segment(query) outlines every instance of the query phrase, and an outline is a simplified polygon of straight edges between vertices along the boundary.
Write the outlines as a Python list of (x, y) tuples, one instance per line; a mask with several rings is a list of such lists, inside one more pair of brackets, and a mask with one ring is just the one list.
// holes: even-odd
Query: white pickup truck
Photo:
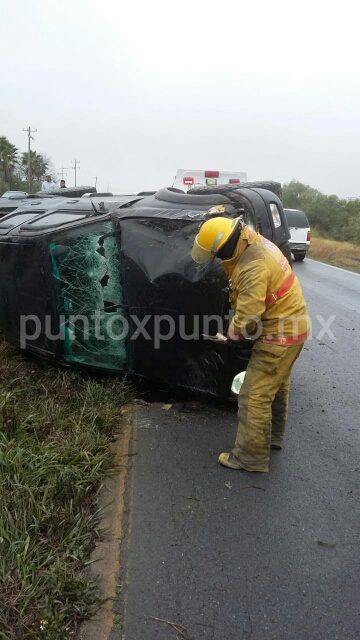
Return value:
[(291, 236), (289, 242), (291, 251), (295, 261), (303, 261), (310, 246), (310, 229), (309, 222), (306, 215), (303, 211), (294, 209), (284, 209), (285, 214)]
[(235, 184), (242, 183), (247, 181), (247, 174), (244, 172), (232, 172), (226, 171), (178, 169), (172, 186), (186, 192), (190, 189), (197, 186), (205, 186), (225, 184)]

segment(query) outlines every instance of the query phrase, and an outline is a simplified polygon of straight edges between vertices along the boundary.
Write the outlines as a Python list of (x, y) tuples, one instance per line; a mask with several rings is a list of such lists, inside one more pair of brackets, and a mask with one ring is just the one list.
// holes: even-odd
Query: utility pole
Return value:
[(97, 187), (97, 183), (98, 179), (97, 175), (95, 178), (94, 176), (95, 182), (95, 190)]
[(61, 176), (62, 181), (65, 174), (66, 175), (68, 174), (63, 172), (69, 168), (61, 167), (60, 170), (60, 172), (58, 172), (58, 175), (62, 175)]
[(30, 153), (31, 149), (31, 145), (30, 140), (34, 141), (34, 137), (30, 134), (37, 131), (37, 129), (32, 130), (30, 126), (27, 128), (23, 128), (24, 133), (26, 130), (28, 137), (28, 165), (27, 169), (28, 177), (28, 186), (29, 194), (31, 191), (31, 155)]
[(75, 182), (74, 186), (76, 187), (77, 185), (76, 176), (77, 178), (77, 170), (81, 169), (80, 168), (78, 165), (80, 164), (80, 161), (75, 159), (75, 160), (70, 162), (75, 165), (71, 168), (75, 171)]

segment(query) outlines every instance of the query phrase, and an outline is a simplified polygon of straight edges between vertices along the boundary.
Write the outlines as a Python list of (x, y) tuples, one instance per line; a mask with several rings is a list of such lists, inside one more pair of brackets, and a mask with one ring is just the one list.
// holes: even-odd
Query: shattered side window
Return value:
[(113, 231), (110, 222), (87, 227), (68, 233), (50, 244), (50, 256), (53, 273), (57, 283), (57, 303), (60, 320), (60, 330), (65, 359), (71, 362), (119, 370), (125, 368), (127, 360), (126, 321), (124, 315), (121, 273), (116, 242), (112, 235), (105, 236)]

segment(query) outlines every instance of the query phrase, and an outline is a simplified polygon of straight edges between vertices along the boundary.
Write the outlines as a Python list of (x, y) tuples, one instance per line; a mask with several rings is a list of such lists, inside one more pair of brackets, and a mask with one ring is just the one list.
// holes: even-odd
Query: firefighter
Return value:
[(272, 242), (242, 223), (240, 218), (232, 219), (216, 217), (203, 223), (195, 240), (191, 254), (194, 261), (201, 264), (216, 257), (221, 259), (223, 269), (229, 281), (229, 298), (234, 314), (228, 329), (226, 342), (239, 342), (245, 339), (253, 339), (253, 349), (239, 395), (238, 428), (234, 449), (229, 453), (221, 453), (219, 459), (221, 464), (232, 469), (263, 472), (269, 472), (270, 449), (281, 449), (287, 420), (291, 370), (310, 332), (310, 321), (300, 285), (286, 257)]

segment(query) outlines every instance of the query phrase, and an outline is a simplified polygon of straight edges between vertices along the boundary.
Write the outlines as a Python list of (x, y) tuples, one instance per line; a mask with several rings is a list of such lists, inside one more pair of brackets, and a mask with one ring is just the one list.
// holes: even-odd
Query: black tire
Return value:
[(201, 195), (214, 194), (227, 195), (229, 192), (244, 188), (259, 188), (266, 189), (272, 192), (279, 197), (280, 201), (282, 198), (282, 188), (280, 183), (273, 181), (255, 181), (253, 182), (246, 182), (237, 184), (225, 185), (227, 184), (222, 185), (204, 186), (194, 187), (187, 192), (189, 194), (203, 194)]
[(279, 247), (283, 254), (287, 259), (291, 267), (292, 265), (292, 256), (290, 247), (289, 242), (286, 242), (286, 243)]
[[(68, 187), (55, 189), (44, 193), (54, 196), (60, 196), (70, 198), (78, 198), (87, 193), (90, 193), (96, 195), (96, 188), (89, 186), (84, 187), (81, 186), (77, 187)], [(40, 191), (42, 192), (37, 193), (41, 195), (45, 192)]]
[(294, 255), (294, 259), (296, 262), (299, 261), (303, 261), (305, 259), (306, 253), (307, 252), (303, 252), (299, 253), (295, 253)]

